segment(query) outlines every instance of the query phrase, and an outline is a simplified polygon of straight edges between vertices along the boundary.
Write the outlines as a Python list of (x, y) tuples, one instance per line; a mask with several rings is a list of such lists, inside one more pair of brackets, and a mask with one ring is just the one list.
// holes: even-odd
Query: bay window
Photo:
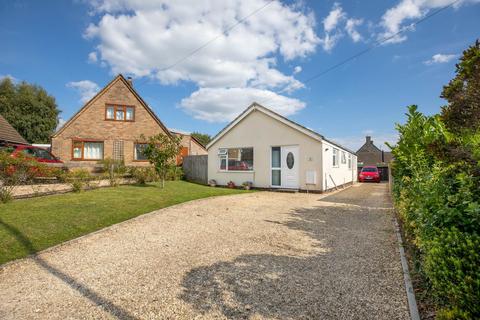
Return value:
[(253, 148), (221, 148), (218, 153), (219, 159), (219, 169), (222, 171), (253, 171)]
[(135, 108), (132, 106), (109, 105), (108, 105), (106, 105), (105, 114), (105, 120), (120, 121), (134, 121), (135, 117)]
[(91, 141), (74, 140), (72, 143), (72, 160), (102, 160), (104, 156), (104, 143), (99, 141)]

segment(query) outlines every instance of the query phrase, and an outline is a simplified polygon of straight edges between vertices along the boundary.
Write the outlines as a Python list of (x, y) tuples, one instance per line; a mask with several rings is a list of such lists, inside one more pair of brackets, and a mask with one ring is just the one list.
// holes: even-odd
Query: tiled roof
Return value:
[(24, 144), (28, 144), (28, 143), (10, 124), (7, 120), (0, 115), (0, 141), (3, 141), (13, 143)]

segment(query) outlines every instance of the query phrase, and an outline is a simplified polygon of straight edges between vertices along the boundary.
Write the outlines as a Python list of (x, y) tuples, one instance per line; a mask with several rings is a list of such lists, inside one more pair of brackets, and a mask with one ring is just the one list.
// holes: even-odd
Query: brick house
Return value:
[(359, 170), (365, 166), (377, 166), (381, 173), (382, 180), (388, 180), (388, 164), (392, 161), (393, 157), (392, 153), (379, 149), (373, 142), (370, 136), (366, 136), (366, 140), (364, 144), (360, 147), (356, 153), (358, 158), (358, 166)]
[(194, 137), (191, 135), (186, 133), (174, 131), (171, 130), (171, 133), (175, 136), (181, 139), (180, 142), (181, 146), (180, 153), (177, 157), (177, 164), (182, 164), (183, 157), (191, 155), (207, 155), (208, 153), (204, 146)]
[(124, 161), (126, 165), (135, 166), (149, 165), (142, 153), (145, 143), (141, 136), (147, 137), (161, 133), (173, 137), (171, 133), (134, 89), (131, 80), (125, 79), (122, 75), (118, 75), (88, 102), (52, 136), (52, 152), (70, 167), (95, 167), (98, 161), (106, 158), (110, 158)]

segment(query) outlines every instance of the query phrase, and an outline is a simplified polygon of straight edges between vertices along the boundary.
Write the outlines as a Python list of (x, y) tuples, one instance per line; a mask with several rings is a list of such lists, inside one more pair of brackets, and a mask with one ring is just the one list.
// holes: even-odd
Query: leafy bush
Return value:
[(48, 172), (46, 166), (24, 157), (20, 155), (17, 157), (12, 157), (8, 152), (0, 152), (0, 202), (6, 203), (13, 198), (13, 192), (16, 186), (31, 183), (35, 177), (42, 176)]
[(158, 176), (154, 168), (149, 166), (150, 167), (133, 167), (129, 168), (129, 172), (133, 179), (139, 184), (144, 185), (148, 182), (158, 181)]
[(109, 180), (111, 186), (118, 186), (120, 178), (124, 176), (127, 171), (127, 169), (123, 161), (119, 160), (115, 160), (110, 158), (106, 158), (102, 160), (98, 162), (98, 163), (102, 165), (102, 172), (105, 177)]
[(182, 179), (184, 175), (183, 170), (181, 167), (177, 166), (170, 166), (167, 171), (165, 180), (170, 181), (175, 181), (180, 180)]
[(480, 319), (480, 115), (479, 93), (480, 89), (480, 45), (478, 41), (474, 46), (468, 49), (457, 66), (457, 77), (444, 88), (442, 95), (449, 102), (448, 106), (442, 107), (442, 115), (426, 116), (417, 111), (417, 106), (410, 106), (406, 124), (397, 126), (399, 137), (398, 144), (391, 148), (395, 158), (392, 170), (394, 178), (394, 200), (408, 238), (414, 245), (420, 257), (420, 270), (426, 277), (438, 304), (437, 319)]
[(90, 182), (95, 179), (94, 178), (87, 169), (77, 169), (71, 171), (67, 173), (66, 174), (64, 178), (66, 182), (70, 184), (73, 192), (80, 192), (84, 190), (90, 186)]

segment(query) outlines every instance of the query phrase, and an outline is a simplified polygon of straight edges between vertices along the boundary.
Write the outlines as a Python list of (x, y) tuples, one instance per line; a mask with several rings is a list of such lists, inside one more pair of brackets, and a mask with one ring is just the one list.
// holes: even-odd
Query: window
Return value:
[(338, 152), (339, 150), (335, 148), (333, 148), (333, 150), (332, 165), (335, 167), (339, 166), (338, 165)]
[(253, 171), (253, 148), (231, 148), (227, 149), (223, 148), (219, 150), (218, 154), (219, 156), (219, 166), (220, 170), (229, 171)]
[(148, 160), (146, 156), (144, 155), (144, 151), (147, 145), (146, 143), (135, 143), (134, 148), (134, 160), (139, 161), (146, 161)]
[(132, 106), (107, 105), (105, 111), (105, 120), (122, 121), (134, 121), (135, 119), (135, 108)]
[(56, 160), (47, 150), (38, 148), (40, 149), (34, 149), (35, 153), (35, 157), (40, 159), (49, 160)]
[(124, 119), (124, 109), (122, 108), (117, 108), (115, 114), (115, 120), (119, 121), (123, 121)]
[(72, 160), (102, 160), (104, 156), (104, 146), (103, 142), (93, 141), (72, 141)]
[(342, 164), (346, 164), (346, 152), (342, 151), (341, 162)]
[(272, 147), (272, 154), (271, 173), (271, 177), (272, 181), (271, 182), (272, 186), (281, 186), (281, 148), (279, 147)]
[(352, 167), (352, 155), (350, 154), (348, 154), (348, 169), (350, 169), (351, 171)]
[(126, 120), (129, 121), (133, 121), (134, 119), (134, 108), (130, 107), (127, 107), (125, 108), (126, 112)]
[(107, 106), (106, 111), (106, 119), (109, 120), (113, 120), (115, 119), (114, 115), (115, 109), (113, 106)]

